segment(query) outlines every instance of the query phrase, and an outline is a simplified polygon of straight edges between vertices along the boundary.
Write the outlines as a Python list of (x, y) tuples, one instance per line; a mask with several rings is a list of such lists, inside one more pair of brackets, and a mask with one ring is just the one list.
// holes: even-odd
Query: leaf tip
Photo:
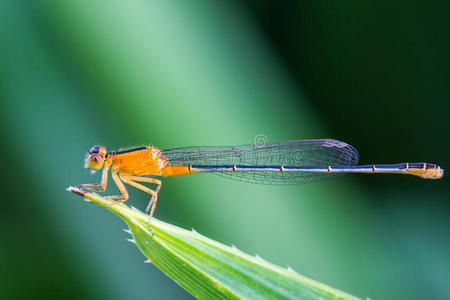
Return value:
[(83, 197), (85, 197), (85, 196), (87, 193), (81, 189), (80, 189), (76, 187), (69, 186), (66, 190), (73, 193)]
[(149, 259), (148, 259), (143, 262), (145, 263), (151, 263), (153, 262)]
[(129, 229), (123, 228), (122, 230), (127, 233), (130, 234), (131, 234), (131, 231)]
[(132, 239), (125, 239), (128, 241), (134, 244), (136, 244), (135, 240), (131, 238)]

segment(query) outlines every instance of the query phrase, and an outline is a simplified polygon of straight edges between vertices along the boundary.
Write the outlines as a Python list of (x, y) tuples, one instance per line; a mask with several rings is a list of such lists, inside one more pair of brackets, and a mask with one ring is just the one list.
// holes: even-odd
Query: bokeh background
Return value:
[[(144, 257), (133, 244), (126, 242), (125, 223), (109, 212), (65, 191), (68, 186), (100, 179), (82, 168), (87, 147), (101, 143), (109, 149), (146, 144), (167, 148), (195, 145), (234, 145), (250, 143), (260, 134), (272, 141), (313, 138), (334, 138), (348, 142), (358, 148), (362, 163), (429, 162), (450, 167), (449, 150), (450, 76), (448, 2), (332, 1), (113, 1), (24, 1), (4, 0), (0, 2), (0, 83), (1, 195), (0, 290), (4, 299), (149, 299), (188, 299), (193, 298), (152, 265), (144, 264)], [(247, 184), (205, 174), (165, 179), (155, 217), (198, 232), (283, 266), (288, 265), (300, 273), (357, 296), (378, 299), (450, 299), (450, 189), (447, 178), (436, 181), (397, 175), (353, 175), (300, 186), (267, 186)], [(144, 209), (148, 199), (144, 193), (132, 191), (128, 204)]]

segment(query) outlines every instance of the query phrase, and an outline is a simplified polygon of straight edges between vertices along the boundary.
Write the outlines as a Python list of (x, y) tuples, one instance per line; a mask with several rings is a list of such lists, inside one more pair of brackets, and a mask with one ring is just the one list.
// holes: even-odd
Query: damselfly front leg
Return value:
[(103, 192), (106, 190), (108, 175), (108, 171), (111, 165), (110, 161), (109, 163), (107, 163), (109, 162), (105, 163), (102, 174), (101, 182), (99, 183), (94, 183), (80, 184), (75, 187), (78, 187), (84, 189), (90, 190), (92, 191)]

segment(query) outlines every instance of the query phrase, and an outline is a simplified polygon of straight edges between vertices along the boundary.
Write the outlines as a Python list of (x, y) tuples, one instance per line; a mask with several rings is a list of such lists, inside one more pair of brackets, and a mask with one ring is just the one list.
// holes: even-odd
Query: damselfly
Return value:
[[(207, 172), (242, 181), (265, 184), (293, 184), (306, 183), (346, 173), (389, 173), (414, 175), (427, 179), (437, 179), (442, 177), (444, 172), (438, 165), (426, 163), (410, 163), (388, 164), (357, 165), (359, 157), (357, 151), (350, 145), (339, 141), (328, 139), (318, 140), (298, 140), (270, 143), (262, 145), (254, 144), (238, 146), (209, 146), (187, 147), (164, 150), (160, 150), (153, 146), (145, 146), (124, 150), (107, 152), (105, 147), (98, 145), (91, 147), (85, 161), (85, 167), (95, 172), (103, 168), (101, 182), (97, 184), (82, 184), (78, 187), (101, 192), (106, 190), (108, 172), (111, 168), (112, 178), (122, 194), (109, 196), (106, 198), (118, 200), (109, 205), (125, 202), (129, 197), (124, 182), (151, 195), (151, 199), (146, 209), (149, 214), (149, 224), (154, 212), (158, 194), (162, 184), (161, 180), (146, 176), (173, 176)], [(142, 182), (156, 184), (156, 188), (152, 189), (137, 182)]]

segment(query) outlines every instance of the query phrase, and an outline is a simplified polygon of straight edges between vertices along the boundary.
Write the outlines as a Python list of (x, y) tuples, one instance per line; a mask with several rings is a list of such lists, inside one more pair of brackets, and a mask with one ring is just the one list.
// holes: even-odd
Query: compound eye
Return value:
[(95, 154), (98, 153), (99, 148), (97, 147), (99, 146), (94, 146), (90, 149), (89, 153), (91, 154)]
[(107, 156), (106, 155), (106, 148), (100, 145), (96, 145), (94, 146), (93, 146), (89, 152), (91, 154), (98, 154), (102, 156), (103, 157)]
[(104, 163), (104, 159), (101, 155), (94, 153), (92, 154), (90, 154), (85, 161), (85, 168), (91, 169), (93, 170), (97, 170), (101, 169)]

